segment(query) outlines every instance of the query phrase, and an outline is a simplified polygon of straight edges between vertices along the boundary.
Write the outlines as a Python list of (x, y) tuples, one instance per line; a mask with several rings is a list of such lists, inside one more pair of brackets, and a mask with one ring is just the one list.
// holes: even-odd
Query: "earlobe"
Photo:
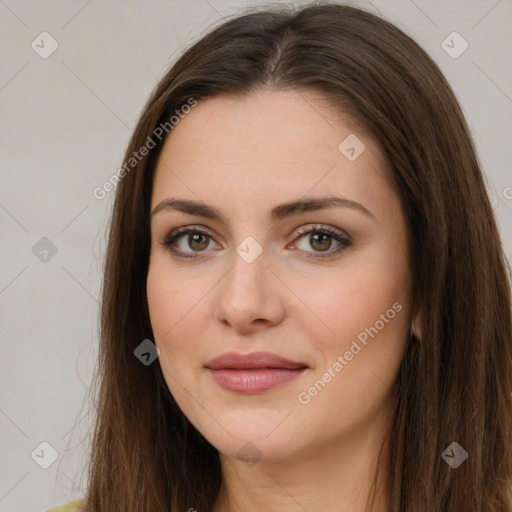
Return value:
[(418, 313), (413, 316), (413, 320), (411, 324), (411, 338), (413, 335), (416, 339), (421, 340), (422, 338), (422, 331), (423, 331), (420, 318), (420, 314)]

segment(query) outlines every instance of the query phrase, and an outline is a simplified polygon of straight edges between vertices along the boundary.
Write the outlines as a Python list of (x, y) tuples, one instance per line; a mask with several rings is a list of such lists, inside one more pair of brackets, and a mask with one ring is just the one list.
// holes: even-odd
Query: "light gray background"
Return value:
[[(253, 2), (222, 0), (143, 0), (73, 1), (0, 0), (0, 139), (1, 143), (0, 204), (0, 327), (1, 331), (0, 420), (0, 512), (37, 512), (83, 496), (87, 480), (82, 474), (89, 446), (88, 435), (92, 422), (84, 395), (92, 377), (97, 347), (98, 300), (106, 231), (113, 192), (101, 201), (94, 198), (91, 191), (102, 184), (118, 169), (132, 128), (153, 86), (180, 52), (211, 24)], [(383, 14), (417, 40), (434, 58), (456, 91), (473, 133), (509, 259), (512, 252), (512, 200), (511, 141), (512, 76), (510, 62), (512, 7), (511, 0), (436, 1), (418, 0), (388, 1), (352, 2)], [(456, 59), (447, 54), (440, 44), (455, 30), (470, 44), (467, 50)], [(30, 46), (45, 30), (58, 42), (58, 49), (45, 60)], [(58, 252), (44, 263), (31, 250), (42, 237), (50, 238)], [(49, 461), (50, 451), (42, 442), (50, 443), (59, 456), (46, 470), (35, 462)]]

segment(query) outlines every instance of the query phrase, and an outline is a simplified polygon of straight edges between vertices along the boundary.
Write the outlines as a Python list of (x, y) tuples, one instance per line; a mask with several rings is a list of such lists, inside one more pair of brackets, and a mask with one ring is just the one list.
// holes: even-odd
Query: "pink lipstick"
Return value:
[(293, 380), (303, 373), (308, 367), (307, 363), (293, 361), (267, 352), (255, 352), (245, 355), (232, 352), (228, 352), (214, 359), (205, 365), (215, 381), (223, 388), (229, 391), (241, 393), (257, 393), (265, 391)]

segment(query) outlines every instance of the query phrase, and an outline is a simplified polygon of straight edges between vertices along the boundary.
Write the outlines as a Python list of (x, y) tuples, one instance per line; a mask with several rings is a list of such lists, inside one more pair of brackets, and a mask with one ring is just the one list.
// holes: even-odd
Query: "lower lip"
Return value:
[(290, 381), (296, 378), (304, 372), (307, 368), (293, 369), (280, 369), (263, 368), (261, 369), (227, 369), (209, 370), (214, 380), (224, 389), (240, 393), (255, 393), (265, 391)]

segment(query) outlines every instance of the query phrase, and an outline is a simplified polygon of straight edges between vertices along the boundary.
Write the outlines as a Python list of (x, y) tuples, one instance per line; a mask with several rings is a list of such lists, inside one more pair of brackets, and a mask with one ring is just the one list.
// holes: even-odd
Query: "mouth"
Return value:
[(306, 367), (293, 369), (275, 368), (230, 369), (219, 369), (215, 370), (209, 369), (209, 371), (216, 383), (226, 390), (241, 393), (257, 393), (265, 391), (293, 380), (306, 371)]
[(223, 355), (209, 362), (205, 367), (219, 386), (226, 390), (239, 393), (259, 393), (287, 383), (302, 375), (309, 368), (307, 364), (283, 358), (274, 354), (260, 352), (244, 355), (232, 352)]

